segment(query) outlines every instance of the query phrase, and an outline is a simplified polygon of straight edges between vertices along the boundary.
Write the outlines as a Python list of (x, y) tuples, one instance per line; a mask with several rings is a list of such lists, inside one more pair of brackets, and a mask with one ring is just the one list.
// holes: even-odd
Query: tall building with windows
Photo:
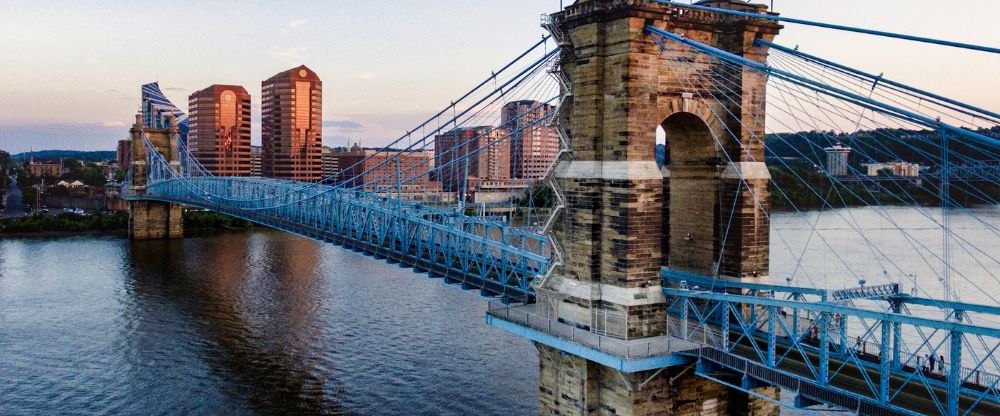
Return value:
[(395, 191), (397, 184), (407, 192), (424, 192), (432, 186), (429, 172), (434, 169), (434, 154), (430, 151), (409, 151), (366, 149), (355, 143), (350, 149), (337, 148), (330, 151), (331, 174), (339, 174), (335, 182), (348, 187), (360, 187), (364, 190), (383, 192), (391, 190)]
[(559, 140), (554, 128), (547, 125), (547, 117), (551, 116), (555, 108), (551, 105), (531, 100), (522, 100), (506, 103), (502, 110), (502, 126), (510, 132), (510, 165), (511, 177), (536, 180), (543, 178), (554, 162), (559, 150)]
[(178, 127), (180, 136), (180, 141), (185, 144), (189, 131), (189, 123), (188, 116), (169, 100), (159, 87), (157, 82), (147, 83), (141, 86), (141, 110), (144, 127), (154, 129), (162, 129), (167, 128), (168, 117), (173, 116)]
[(262, 175), (267, 177), (314, 182), (322, 179), (322, 82), (314, 72), (304, 65), (276, 74), (262, 83)]
[(250, 176), (258, 177), (262, 176), (262, 146), (251, 146), (251, 167)]
[(487, 180), (509, 179), (511, 175), (510, 154), (510, 140), (506, 135), (506, 131), (492, 126), (479, 126), (475, 127), (460, 127), (435, 137), (435, 164), (438, 168), (438, 179), (445, 191), (452, 192), (461, 190), (466, 171), (466, 162), (469, 183), (466, 189), (470, 192), (474, 192), (475, 184)]
[(189, 129), (187, 146), (194, 157), (210, 172), (218, 176), (251, 176), (251, 128), (250, 124), (251, 102), (250, 94), (242, 86), (228, 85), (213, 85), (189, 95)]
[(835, 145), (824, 149), (827, 157), (827, 166), (826, 166), (828, 174), (832, 176), (847, 176), (849, 172), (849, 156), (852, 149), (849, 147), (842, 146), (841, 143), (836, 143)]

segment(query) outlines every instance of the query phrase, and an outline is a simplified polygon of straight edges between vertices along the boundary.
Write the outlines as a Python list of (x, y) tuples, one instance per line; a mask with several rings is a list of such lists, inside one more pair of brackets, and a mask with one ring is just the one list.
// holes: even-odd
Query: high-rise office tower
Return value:
[(244, 87), (232, 85), (213, 85), (189, 95), (189, 130), (187, 146), (194, 157), (210, 172), (218, 176), (251, 176), (251, 97)]
[(506, 103), (502, 110), (502, 124), (506, 130), (510, 132), (510, 163), (511, 176), (515, 178), (534, 179), (542, 179), (554, 162), (559, 150), (559, 140), (554, 128), (547, 125), (548, 118), (554, 110), (554, 106), (531, 100), (522, 100)]
[(251, 146), (251, 176), (257, 177), (262, 176), (262, 146)]
[(847, 176), (850, 171), (849, 158), (852, 148), (843, 146), (838, 141), (834, 146), (825, 148), (825, 150), (827, 157), (827, 170), (830, 175), (835, 176)]
[(276, 74), (262, 83), (262, 175), (268, 177), (314, 182), (322, 179), (322, 82), (314, 72), (304, 65)]

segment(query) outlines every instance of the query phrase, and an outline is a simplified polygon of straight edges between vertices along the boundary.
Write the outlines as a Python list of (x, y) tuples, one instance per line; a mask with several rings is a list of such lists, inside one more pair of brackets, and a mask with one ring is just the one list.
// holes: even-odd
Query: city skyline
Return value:
[[(837, 412), (880, 415), (1000, 415), (1000, 217), (1000, 46), (996, 1), (862, 0), (427, 0), (254, 2), (218, 1), (2, 0), (0, 42), (0, 303), (0, 414), (425, 414), (652, 415), (681, 414), (774, 416)], [(112, 152), (79, 149), (95, 145), (127, 135)], [(10, 156), (11, 142), (37, 151)]]
[[(262, 6), (234, 3), (202, 4), (179, 2), (173, 9), (186, 11), (172, 23), (178, 27), (151, 46), (141, 32), (161, 18), (147, 4), (123, 5), (102, 1), (63, 3), (6, 2), (0, 6), (0, 35), (10, 40), (0, 47), (0, 109), (0, 147), (14, 152), (49, 149), (111, 150), (125, 135), (133, 113), (139, 85), (157, 81), (169, 99), (187, 112), (186, 96), (208, 85), (219, 83), (246, 85), (251, 96), (260, 97), (259, 82), (284, 68), (306, 64), (327, 81), (323, 119), (323, 145), (344, 146), (356, 141), (370, 147), (385, 145), (420, 120), (446, 106), (451, 98), (517, 53), (520, 46), (543, 35), (537, 16), (558, 9), (559, 1), (463, 2), (455, 4), (439, 0), (421, 5), (397, 2), (375, 4), (313, 3), (272, 11)], [(1000, 108), (1000, 98), (989, 93), (1000, 89), (1000, 80), (988, 75), (1000, 72), (1000, 63), (991, 56), (942, 47), (787, 25), (779, 42), (904, 82), (924, 86), (931, 91), (948, 91), (957, 98), (987, 108)], [(781, 15), (838, 23), (853, 21), (855, 25), (976, 43), (988, 43), (991, 22), (1000, 20), (1000, 10), (984, 0), (958, 1), (948, 8), (909, 6), (915, 3), (898, 0), (871, 3), (858, 0), (837, 2), (775, 0), (774, 7)], [(245, 39), (210, 20), (226, 9), (234, 9), (256, 31)], [(253, 100), (252, 144), (261, 144), (259, 100)], [(504, 16), (505, 25), (483, 25), (466, 16)], [(836, 39), (857, 40), (849, 50), (837, 47)], [(889, 10), (899, 18), (879, 22), (878, 18)], [(387, 28), (407, 36), (376, 36)], [(872, 12), (859, 16), (853, 11), (863, 8)], [(950, 62), (964, 62), (958, 69)]]

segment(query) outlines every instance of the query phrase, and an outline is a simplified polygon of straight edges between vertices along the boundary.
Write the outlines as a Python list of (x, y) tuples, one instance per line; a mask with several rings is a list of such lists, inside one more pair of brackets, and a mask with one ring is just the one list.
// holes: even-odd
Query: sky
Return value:
[[(539, 15), (559, 10), (560, 0), (345, 0), (272, 2), (264, 1), (90, 1), (2, 0), (0, 4), (0, 148), (13, 152), (49, 149), (114, 150), (116, 140), (123, 139), (139, 106), (140, 84), (156, 81), (172, 101), (186, 111), (188, 94), (212, 84), (243, 84), (252, 95), (254, 111), (253, 143), (259, 143), (259, 82), (283, 70), (305, 63), (323, 78), (324, 145), (339, 146), (358, 141), (369, 147), (386, 144), (446, 105), (543, 36)], [(817, 55), (995, 111), (1000, 111), (1000, 55), (867, 36), (787, 24), (776, 42)], [(775, 10), (786, 16), (1000, 47), (1000, 0), (773, 0)]]

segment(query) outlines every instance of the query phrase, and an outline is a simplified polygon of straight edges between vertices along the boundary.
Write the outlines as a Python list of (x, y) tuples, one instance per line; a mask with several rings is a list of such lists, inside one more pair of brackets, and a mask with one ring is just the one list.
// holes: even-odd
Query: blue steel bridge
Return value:
[[(616, 373), (625, 393), (640, 396), (664, 379), (699, 378), (754, 399), (806, 412), (820, 408), (863, 414), (1000, 414), (1000, 258), (1000, 223), (994, 212), (1000, 181), (990, 161), (1000, 160), (1000, 140), (985, 133), (1000, 126), (1000, 114), (949, 96), (892, 80), (874, 68), (853, 68), (782, 44), (772, 36), (751, 37), (741, 51), (699, 34), (697, 27), (723, 28), (795, 24), (923, 43), (930, 54), (937, 48), (962, 48), (996, 56), (995, 48), (782, 17), (739, 2), (583, 1), (541, 21), (549, 34), (432, 116), (374, 154), (379, 162), (356, 177), (330, 176), (315, 184), (267, 178), (213, 176), (193, 158), (180, 138), (180, 111), (161, 95), (144, 108), (140, 123), (133, 127), (133, 161), (122, 194), (133, 203), (153, 201), (220, 212), (397, 263), (493, 299), (486, 319), (491, 325), (522, 335), (540, 346), (544, 382), (548, 348)], [(579, 264), (622, 253), (613, 244), (583, 260), (570, 230), (611, 202), (613, 194), (568, 192), (565, 185), (590, 146), (572, 127), (597, 115), (587, 94), (602, 94), (592, 79), (579, 79), (589, 45), (567, 34), (574, 18), (603, 10), (647, 13), (624, 55), (644, 57), (660, 78), (633, 76), (646, 84), (636, 87), (676, 102), (708, 127), (697, 144), (692, 125), (678, 125), (674, 115), (654, 122), (646, 137), (626, 139), (652, 148), (658, 135), (668, 146), (661, 180), (672, 191), (648, 201), (666, 213), (663, 264), (653, 283), (633, 285), (568, 278)], [(502, 214), (476, 215), (473, 186), (477, 162), (540, 129), (553, 129), (562, 147), (547, 176), (488, 206), (509, 208)], [(674, 255), (677, 244), (695, 244), (702, 236), (697, 230), (681, 234), (683, 170), (696, 165), (682, 157), (692, 149), (709, 155), (696, 166), (715, 175), (696, 189), (715, 202), (696, 215), (711, 217), (709, 255), (703, 268)], [(859, 164), (903, 160), (903, 153), (931, 161), (919, 189), (875, 181), (862, 187), (828, 171), (823, 149), (839, 142), (852, 147), (851, 176), (864, 177)], [(729, 257), (762, 256), (748, 248), (747, 214), (763, 226), (765, 270), (732, 275), (726, 267)], [(650, 334), (635, 336), (636, 316), (606, 304), (646, 301), (665, 313)], [(542, 385), (542, 413), (592, 413), (610, 404), (564, 392), (561, 404), (547, 403)], [(779, 157), (764, 175), (753, 169), (780, 146), (817, 168), (804, 170)], [(586, 175), (629, 179), (638, 171), (630, 167), (621, 173), (605, 160)], [(401, 166), (400, 153), (434, 150), (436, 157), (423, 166)], [(450, 147), (440, 146), (448, 132), (476, 126), (477, 135)], [(517, 115), (503, 114), (502, 107), (511, 101), (531, 101), (537, 105)], [(639, 103), (604, 108), (604, 113), (634, 114)], [(558, 310), (583, 305), (588, 316), (575, 320)], [(655, 288), (632, 300), (621, 300), (615, 292)], [(783, 389), (790, 401), (766, 392), (768, 387)], [(931, 204), (917, 192), (939, 198)], [(591, 196), (606, 202), (586, 206)], [(750, 88), (759, 79), (763, 90)]]

